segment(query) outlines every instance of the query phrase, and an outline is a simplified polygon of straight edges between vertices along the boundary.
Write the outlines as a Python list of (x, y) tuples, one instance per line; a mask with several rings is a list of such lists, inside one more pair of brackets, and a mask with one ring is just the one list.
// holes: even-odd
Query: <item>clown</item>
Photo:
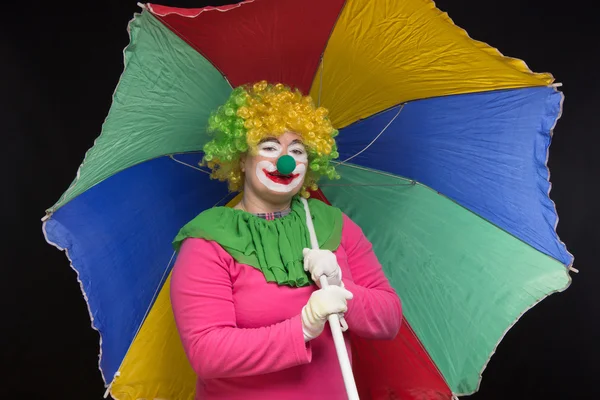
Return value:
[[(401, 320), (400, 300), (387, 280), (369, 242), (358, 226), (338, 209), (316, 200), (308, 200), (320, 250), (310, 250), (310, 240), (300, 196), (307, 198), (322, 175), (334, 180), (338, 176), (331, 161), (339, 157), (334, 138), (337, 134), (327, 117), (327, 109), (315, 107), (311, 98), (280, 84), (258, 83), (235, 89), (226, 103), (213, 113), (209, 120), (209, 131), (214, 138), (204, 146), (204, 164), (211, 168), (213, 178), (226, 181), (231, 191), (242, 191), (241, 199), (233, 208), (215, 207), (205, 211), (181, 229), (173, 244), (179, 252), (171, 280), (171, 297), (176, 322), (185, 351), (198, 377), (196, 399), (345, 399), (346, 394), (330, 331), (324, 329), (329, 314), (343, 314), (350, 331), (359, 336), (374, 339), (392, 339), (398, 332)], [(326, 275), (329, 286), (320, 288), (319, 278)]]

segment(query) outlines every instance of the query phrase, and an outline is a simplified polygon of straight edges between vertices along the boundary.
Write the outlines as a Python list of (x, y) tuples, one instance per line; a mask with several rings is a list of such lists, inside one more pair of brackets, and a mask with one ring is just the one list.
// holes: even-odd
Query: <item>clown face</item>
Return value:
[[(303, 185), (308, 163), (308, 155), (300, 137), (296, 133), (287, 132), (277, 138), (269, 137), (259, 143), (256, 155), (247, 155), (242, 165), (245, 172), (245, 179), (244, 192), (252, 191), (256, 195), (272, 201), (289, 199), (298, 193)], [(277, 169), (278, 160), (284, 156), (291, 157), (293, 170), (291, 172), (283, 173)]]

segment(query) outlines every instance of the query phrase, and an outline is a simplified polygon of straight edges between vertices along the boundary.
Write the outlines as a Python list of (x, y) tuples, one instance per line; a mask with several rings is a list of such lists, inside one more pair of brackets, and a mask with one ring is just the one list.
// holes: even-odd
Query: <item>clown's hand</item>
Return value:
[(306, 342), (316, 338), (323, 332), (325, 324), (329, 316), (333, 314), (340, 314), (347, 311), (347, 301), (353, 299), (353, 294), (344, 288), (337, 286), (330, 286), (318, 290), (312, 293), (307, 304), (303, 307), (301, 316), (304, 338)]
[(304, 270), (309, 272), (313, 281), (316, 283), (318, 287), (321, 287), (320, 278), (322, 275), (326, 276), (329, 285), (343, 286), (342, 281), (342, 273), (337, 261), (336, 257), (330, 250), (310, 249), (303, 249), (304, 263)]

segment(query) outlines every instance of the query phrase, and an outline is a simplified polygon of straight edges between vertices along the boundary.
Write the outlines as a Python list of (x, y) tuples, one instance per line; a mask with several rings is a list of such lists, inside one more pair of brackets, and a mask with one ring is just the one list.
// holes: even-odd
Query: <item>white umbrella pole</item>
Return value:
[[(337, 314), (333, 314), (328, 317), (328, 319), (331, 330), (340, 365), (345, 386), (349, 400), (359, 400), (358, 392), (356, 386), (349, 357), (343, 335), (339, 317)], [(309, 231), (311, 246), (314, 249), (319, 249), (319, 247), (307, 200), (301, 197), (305, 209), (307, 226)], [(321, 275), (320, 280), (321, 287), (323, 288), (328, 286), (327, 278)]]

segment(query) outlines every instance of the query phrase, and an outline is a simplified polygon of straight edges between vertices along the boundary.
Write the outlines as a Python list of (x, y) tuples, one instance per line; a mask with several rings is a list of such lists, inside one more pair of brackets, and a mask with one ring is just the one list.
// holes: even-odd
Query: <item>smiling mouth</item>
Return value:
[(293, 180), (299, 176), (299, 174), (293, 174), (283, 175), (276, 171), (270, 172), (265, 169), (263, 169), (263, 171), (268, 178), (272, 181), (276, 183), (285, 185), (290, 184)]

